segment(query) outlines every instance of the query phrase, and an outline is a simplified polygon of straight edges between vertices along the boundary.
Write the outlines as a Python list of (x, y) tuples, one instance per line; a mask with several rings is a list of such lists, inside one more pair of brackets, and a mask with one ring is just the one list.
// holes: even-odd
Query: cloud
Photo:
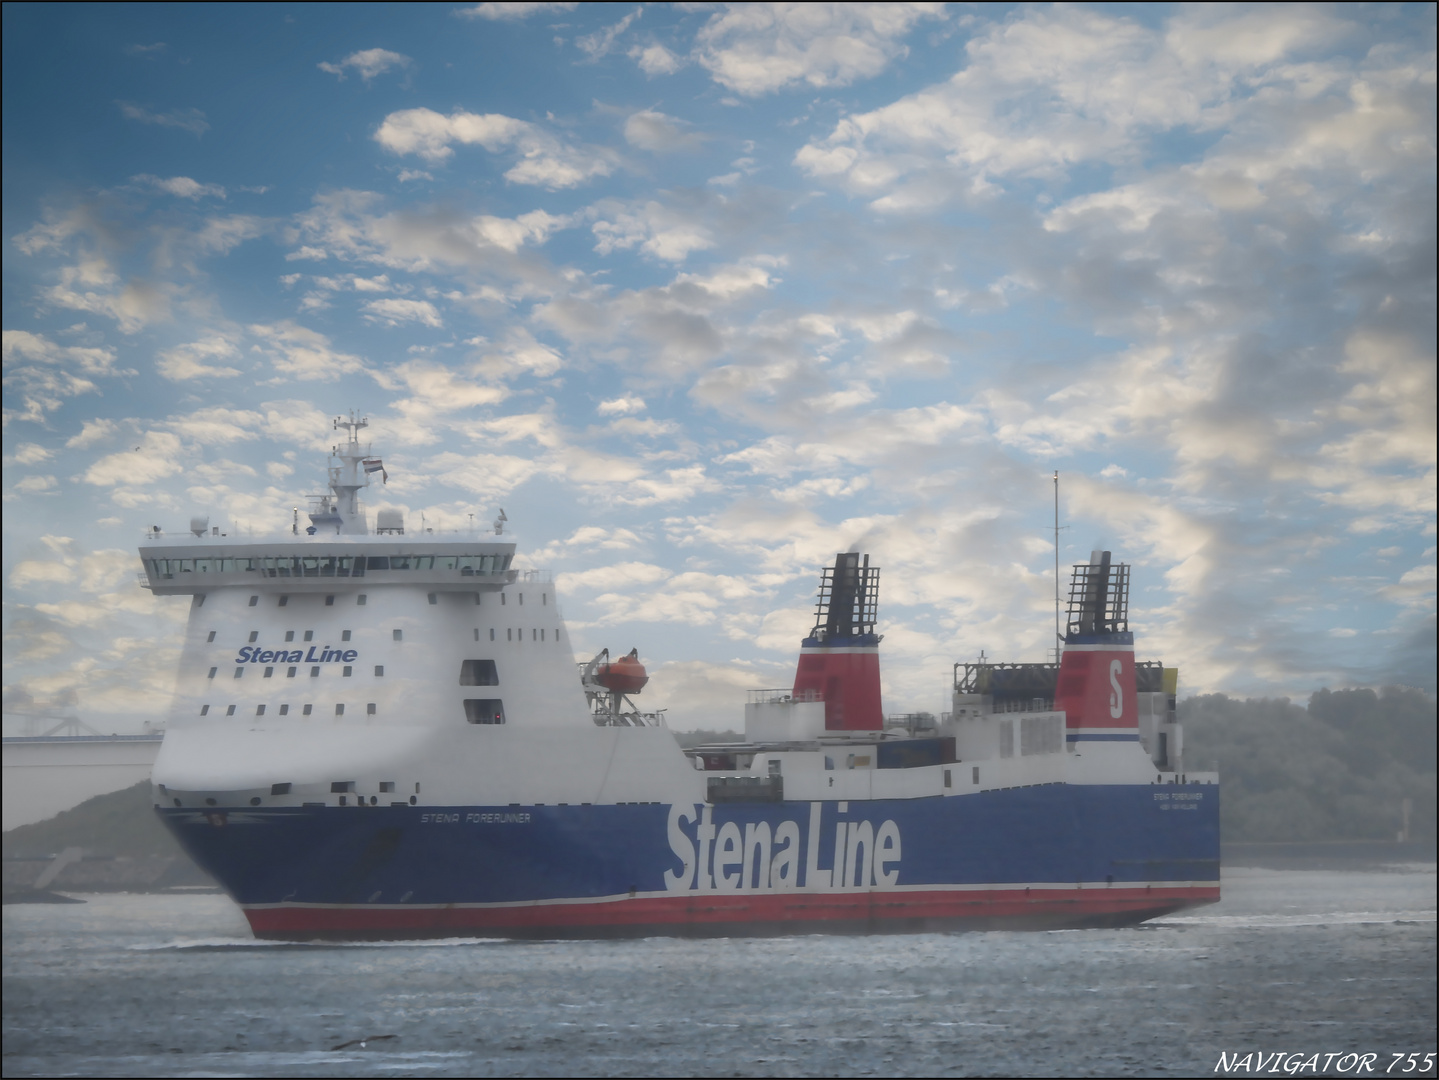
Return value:
[(261, 348), (271, 359), (272, 364), (280, 374), (307, 381), (314, 380), (334, 381), (343, 375), (364, 370), (364, 362), (360, 357), (334, 350), (328, 337), (288, 320), (273, 324), (253, 324), (247, 329), (264, 343)]
[(241, 375), (240, 369), (215, 362), (239, 360), (240, 351), (234, 341), (222, 334), (213, 334), (199, 340), (162, 351), (157, 355), (156, 370), (164, 377), (173, 381), (181, 381), (197, 378), (226, 378)]
[(680, 59), (663, 45), (656, 43), (645, 46), (632, 46), (627, 55), (635, 61), (642, 72), (648, 76), (666, 75), (675, 73), (681, 65)]
[(613, 154), (601, 147), (575, 147), (535, 125), (500, 114), (476, 114), (458, 110), (447, 117), (425, 107), (394, 112), (386, 117), (373, 138), (396, 155), (415, 154), (432, 163), (441, 164), (453, 155), (452, 143), (480, 145), (493, 153), (514, 148), (520, 158), (504, 175), (513, 183), (541, 186), (551, 190), (577, 186), (596, 177), (609, 175), (614, 169)]
[(322, 62), (317, 65), (320, 70), (337, 75), (342, 82), (345, 77), (345, 69), (350, 68), (359, 74), (365, 82), (393, 68), (405, 68), (412, 62), (411, 58), (402, 54), (381, 48), (374, 48), (352, 53), (337, 63)]
[(748, 96), (759, 96), (802, 82), (814, 87), (841, 86), (879, 74), (889, 63), (908, 52), (900, 41), (921, 19), (944, 17), (943, 3), (777, 3), (734, 5), (712, 16), (696, 36), (695, 52), (700, 64), (726, 89)]
[[(978, 32), (965, 46), (968, 63), (949, 80), (874, 110), (847, 116), (826, 139), (813, 141), (796, 154), (795, 163), (811, 176), (840, 178), (855, 193), (889, 192), (875, 205), (885, 209), (921, 208), (965, 189), (977, 192), (994, 176), (1055, 176), (1085, 160), (1134, 161), (1144, 135), (1182, 125), (1205, 131), (1232, 119), (1234, 98), (1246, 79), (1276, 84), (1308, 78), (1315, 72), (1276, 66), (1292, 54), (1345, 32), (1345, 23), (1328, 10), (1292, 5), (1260, 12), (1213, 8), (1172, 19), (1167, 29), (1152, 30), (1133, 20), (1079, 7), (1036, 10)], [(1241, 50), (1224, 44), (1248, 33), (1264, 43)]]
[(372, 322), (380, 322), (390, 326), (396, 326), (403, 322), (418, 322), (434, 328), (442, 328), (443, 324), (434, 306), (427, 301), (387, 298), (365, 302), (362, 306), (368, 320)]
[(207, 197), (225, 199), (227, 194), (223, 186), (212, 184), (202, 184), (188, 177), (172, 177), (167, 179), (148, 174), (140, 174), (131, 178), (132, 182), (145, 184), (178, 197), (194, 200)]
[(596, 411), (603, 416), (623, 415), (641, 412), (647, 408), (644, 400), (636, 395), (628, 394), (619, 398), (603, 401), (598, 405)]
[(165, 113), (158, 113), (133, 103), (118, 100), (117, 104), (127, 118), (148, 124), (175, 128), (191, 132), (197, 136), (202, 135), (210, 126), (203, 112), (195, 108), (173, 110)]
[(574, 10), (579, 5), (574, 2), (485, 2), (472, 7), (456, 9), (455, 14), (463, 17), (484, 19), (492, 21), (520, 21), (534, 14), (555, 14)]
[[(96, 379), (131, 373), (115, 368), (116, 356), (114, 349), (59, 345), (43, 335), (18, 330), (4, 330), (3, 335), (3, 381), (7, 391), (4, 413), (6, 425), (15, 419), (44, 424), (49, 414), (60, 408), (66, 398), (99, 391)], [(18, 410), (13, 407), (17, 400), (22, 407)]]
[(568, 226), (571, 220), (539, 209), (511, 218), (483, 214), (473, 215), (442, 207), (420, 207), (385, 213), (380, 211), (382, 198), (374, 193), (343, 190), (316, 196), (312, 209), (300, 215), (288, 239), (309, 241), (285, 258), (347, 258), (413, 271), (442, 265), (459, 266), (485, 265), (500, 257), (518, 253), (523, 247), (544, 244), (554, 231)]
[(630, 115), (626, 121), (624, 129), (625, 138), (633, 146), (653, 152), (667, 152), (695, 148), (703, 143), (703, 136), (687, 131), (684, 122), (655, 110), (643, 110)]
[(589, 56), (590, 60), (597, 60), (608, 54), (613, 48), (616, 41), (632, 23), (642, 15), (644, 9), (640, 6), (617, 22), (591, 34), (576, 38), (576, 45)]

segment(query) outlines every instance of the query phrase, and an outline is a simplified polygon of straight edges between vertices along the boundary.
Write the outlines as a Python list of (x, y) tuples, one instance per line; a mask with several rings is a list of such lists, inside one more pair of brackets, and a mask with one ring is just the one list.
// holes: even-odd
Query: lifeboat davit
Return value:
[(637, 649), (613, 662), (599, 666), (595, 678), (602, 685), (613, 692), (624, 694), (638, 693), (648, 682), (647, 670), (638, 659)]

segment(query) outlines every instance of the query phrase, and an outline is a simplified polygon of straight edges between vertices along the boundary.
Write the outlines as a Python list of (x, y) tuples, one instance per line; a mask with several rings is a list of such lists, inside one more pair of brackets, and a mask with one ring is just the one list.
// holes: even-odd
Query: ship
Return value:
[(1100, 551), (1074, 569), (1062, 645), (1052, 663), (956, 662), (948, 711), (888, 716), (882, 712), (878, 625), (879, 567), (860, 551), (841, 552), (822, 570), (814, 624), (800, 642), (792, 685), (749, 692), (741, 741), (682, 748), (663, 713), (636, 705), (650, 676), (637, 651), (578, 660), (550, 574), (518, 567), (504, 512), (483, 529), (408, 531), (400, 510), (378, 508), (373, 525), (360, 495), (386, 468), (362, 437), (367, 419), (337, 416), (326, 491), (269, 537), (231, 535), (201, 516), (176, 535), (153, 527), (141, 543), (142, 584), (158, 596), (189, 596), (189, 612), (167, 732), (152, 772), (155, 811), (192, 858), (235, 900), (258, 938), (283, 940), (508, 937), (716, 936), (1125, 926), (1220, 899), (1218, 774), (1185, 770), (1175, 669), (1136, 660), (1128, 618), (1129, 566)]

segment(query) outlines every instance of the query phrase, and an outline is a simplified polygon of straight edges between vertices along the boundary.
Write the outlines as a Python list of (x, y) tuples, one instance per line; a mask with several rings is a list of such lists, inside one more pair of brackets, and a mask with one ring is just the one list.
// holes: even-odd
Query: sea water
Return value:
[(4, 907), (4, 1075), (210, 1076), (687, 1075), (1159, 1075), (1268, 1074), (1281, 1075), (1433, 1075), (1436, 1021), (1435, 867), (1422, 865), (1353, 871), (1226, 869), (1221, 904), (1125, 930), (951, 933), (861, 937), (806, 935), (761, 939), (514, 942), (472, 939), (405, 944), (275, 944), (254, 941), (236, 907), (218, 895), (91, 895), (85, 905)]

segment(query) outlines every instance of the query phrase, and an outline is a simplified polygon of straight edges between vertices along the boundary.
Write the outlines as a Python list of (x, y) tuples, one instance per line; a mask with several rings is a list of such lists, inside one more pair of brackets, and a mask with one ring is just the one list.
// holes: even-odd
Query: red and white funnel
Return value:
[(869, 566), (869, 557), (852, 552), (837, 554), (835, 566), (823, 568), (815, 627), (802, 643), (793, 688), (794, 700), (824, 700), (826, 730), (881, 730), (883, 726), (878, 649), (882, 636), (874, 634), (879, 568)]

